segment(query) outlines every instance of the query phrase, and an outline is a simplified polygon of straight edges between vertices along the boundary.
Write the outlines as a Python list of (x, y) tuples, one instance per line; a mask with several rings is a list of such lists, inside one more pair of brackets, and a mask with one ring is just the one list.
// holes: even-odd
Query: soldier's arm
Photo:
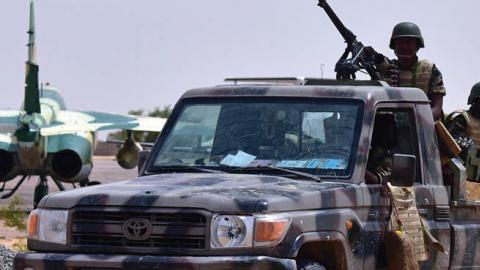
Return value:
[(430, 105), (431, 107), (434, 120), (438, 120), (442, 119), (443, 115), (443, 95), (435, 93), (430, 95)]
[(381, 182), (379, 176), (372, 172), (373, 171), (367, 170), (366, 170), (365, 174), (365, 178), (366, 184), (380, 184)]
[(391, 158), (385, 158), (384, 160), (379, 162), (379, 164), (372, 168), (368, 168), (368, 167), (365, 175), (365, 179), (367, 184), (378, 184), (384, 182), (391, 181), (391, 174), (392, 162)]
[(391, 69), (392, 61), (387, 57), (380, 53), (376, 53), (375, 56), (375, 66), (378, 70), (378, 71), (382, 73), (382, 74), (387, 72)]
[(438, 68), (434, 65), (432, 69), (432, 74), (430, 82), (430, 87), (429, 96), (431, 103), (432, 113), (435, 120), (440, 120), (443, 116), (443, 98), (446, 94), (446, 89), (444, 86), (442, 75)]

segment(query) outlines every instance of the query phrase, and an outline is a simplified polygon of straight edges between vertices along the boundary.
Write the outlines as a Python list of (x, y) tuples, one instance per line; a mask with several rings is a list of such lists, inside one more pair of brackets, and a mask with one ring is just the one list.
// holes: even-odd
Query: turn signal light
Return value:
[(351, 220), (347, 220), (349, 221), (346, 221), (346, 229), (350, 231), (351, 230), (353, 229), (353, 222)]
[(259, 242), (271, 242), (281, 240), (285, 233), (288, 224), (288, 220), (285, 219), (281, 220), (257, 220), (255, 227), (255, 240)]
[(31, 212), (29, 216), (27, 228), (28, 230), (28, 238), (32, 239), (36, 239), (38, 236), (38, 227), (39, 217), (35, 210), (32, 212)]

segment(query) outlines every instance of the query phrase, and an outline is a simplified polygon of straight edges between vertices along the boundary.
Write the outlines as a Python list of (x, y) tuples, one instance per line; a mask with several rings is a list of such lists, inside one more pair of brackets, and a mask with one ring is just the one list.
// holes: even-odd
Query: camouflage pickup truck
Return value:
[[(427, 258), (419, 263), (422, 269), (480, 269), (480, 204), (464, 200), (464, 170), (457, 170), (453, 182), (444, 183), (433, 119), (428, 99), (421, 90), (412, 88), (393, 88), (380, 81), (334, 81), (314, 79), (303, 79), (273, 83), (232, 84), (191, 90), (185, 93), (176, 105), (154, 147), (142, 161), (138, 179), (111, 184), (94, 186), (47, 195), (30, 215), (28, 247), (32, 252), (21, 253), (15, 257), (15, 269), (25, 270), (62, 269), (76, 270), (149, 269), (382, 269), (387, 268), (385, 237), (392, 209), (383, 181), (366, 181), (367, 166), (375, 156), (370, 153), (379, 140), (392, 158), (391, 178), (413, 189), (417, 209), (433, 237), (445, 248), (445, 253), (429, 248)], [(389, 122), (375, 123), (378, 114), (391, 115)], [(410, 162), (396, 162), (408, 156)], [(376, 125), (380, 133), (373, 135)]]

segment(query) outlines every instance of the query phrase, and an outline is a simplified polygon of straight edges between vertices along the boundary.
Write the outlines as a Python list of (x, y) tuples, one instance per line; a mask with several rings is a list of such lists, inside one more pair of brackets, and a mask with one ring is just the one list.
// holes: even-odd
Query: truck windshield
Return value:
[(227, 171), (232, 168), (247, 168), (250, 172), (254, 168), (277, 167), (300, 171), (322, 176), (349, 176), (354, 161), (358, 136), (361, 103), (336, 100), (307, 101), (301, 100), (294, 102), (290, 99), (283, 99), (267, 102), (263, 99), (255, 99), (249, 100), (244, 98), (240, 101), (226, 101), (213, 104), (206, 103), (185, 104), (181, 109), (180, 113), (157, 149), (153, 165), (153, 170), (184, 167), (199, 167)]

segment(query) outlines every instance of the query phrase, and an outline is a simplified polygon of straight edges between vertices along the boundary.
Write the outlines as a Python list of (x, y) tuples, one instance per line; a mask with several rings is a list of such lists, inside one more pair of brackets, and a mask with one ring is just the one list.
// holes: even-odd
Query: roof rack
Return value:
[(231, 78), (226, 78), (225, 81), (228, 82), (232, 82), (235, 84), (247, 83), (266, 84), (277, 84), (300, 85), (336, 85), (340, 86), (344, 85), (357, 86), (381, 86), (385, 87), (389, 85), (385, 81), (370, 80), (344, 80), (326, 79), (311, 77), (233, 77)]
[(304, 78), (298, 77), (233, 77), (231, 78), (226, 78), (225, 81), (228, 82), (233, 82), (234, 84), (247, 83), (254, 83), (275, 84), (284, 84), (299, 85), (303, 85), (304, 83)]

